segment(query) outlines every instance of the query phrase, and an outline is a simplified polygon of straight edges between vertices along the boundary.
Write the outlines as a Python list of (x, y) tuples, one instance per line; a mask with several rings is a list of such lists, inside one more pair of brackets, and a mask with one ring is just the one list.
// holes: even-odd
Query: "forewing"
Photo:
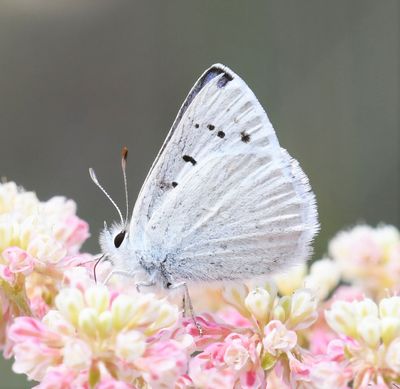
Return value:
[(167, 137), (151, 169), (139, 194), (132, 216), (130, 230), (130, 235), (137, 238), (137, 246), (143, 241), (141, 235), (146, 225), (157, 208), (161, 206), (168, 196), (174, 196), (174, 190), (186, 175), (192, 173), (193, 167), (210, 157), (213, 153), (248, 152), (252, 149), (265, 147), (270, 144), (279, 147), (274, 131), (265, 113), (254, 95), (240, 77), (224, 66), (217, 64), (209, 68), (196, 83), (183, 104)]

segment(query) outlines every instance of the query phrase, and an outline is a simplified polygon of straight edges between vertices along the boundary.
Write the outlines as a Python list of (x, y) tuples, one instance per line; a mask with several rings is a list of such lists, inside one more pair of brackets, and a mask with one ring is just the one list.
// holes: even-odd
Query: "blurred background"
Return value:
[[(123, 204), (123, 190), (119, 159), (121, 146), (128, 145), (130, 152), (128, 171), (130, 195), (135, 198), (181, 104), (192, 84), (210, 64), (224, 62), (245, 79), (267, 111), (282, 145), (298, 160), (309, 177), (317, 198), (322, 229), (316, 241), (315, 258), (326, 253), (327, 242), (339, 229), (364, 221), (374, 225), (382, 221), (400, 226), (400, 183), (399, 68), (400, 3), (396, 0), (338, 0), (334, 1), (308, 0), (243, 1), (237, 0), (167, 1), (97, 0), (0, 0), (0, 175), (38, 193), (43, 200), (59, 193), (77, 201), (80, 216), (91, 224), (92, 237), (83, 248), (92, 252), (98, 252), (97, 235), (104, 221), (116, 219), (115, 211), (89, 179), (88, 168), (94, 166), (101, 181), (118, 203)], [(2, 362), (0, 388), (23, 388), (33, 386), (9, 372), (10, 363)]]

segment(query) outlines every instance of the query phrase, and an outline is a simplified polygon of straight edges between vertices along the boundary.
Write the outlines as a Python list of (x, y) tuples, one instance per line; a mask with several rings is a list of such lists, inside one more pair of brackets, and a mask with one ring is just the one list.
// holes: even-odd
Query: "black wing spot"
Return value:
[(197, 122), (195, 125), (195, 128), (199, 128), (199, 124)]
[(221, 88), (225, 87), (227, 83), (233, 80), (233, 77), (230, 75), (226, 73), (225, 72), (218, 81), (217, 85), (220, 89)]
[(115, 236), (114, 240), (114, 244), (116, 248), (119, 248), (124, 240), (126, 233), (125, 229)]
[(249, 143), (250, 141), (250, 135), (245, 133), (244, 131), (242, 132), (241, 133), (241, 141), (245, 143)]
[(207, 128), (211, 131), (215, 129), (215, 126), (211, 124), (210, 124), (206, 126), (208, 127)]
[(183, 155), (182, 157), (185, 162), (189, 162), (193, 164), (191, 165), (195, 165), (197, 162), (193, 157), (187, 155)]
[(172, 182), (171, 186), (172, 184), (172, 187), (176, 188), (175, 187), (179, 184), (176, 182)]
[(222, 131), (218, 131), (217, 136), (221, 138), (224, 138), (225, 137), (225, 133)]

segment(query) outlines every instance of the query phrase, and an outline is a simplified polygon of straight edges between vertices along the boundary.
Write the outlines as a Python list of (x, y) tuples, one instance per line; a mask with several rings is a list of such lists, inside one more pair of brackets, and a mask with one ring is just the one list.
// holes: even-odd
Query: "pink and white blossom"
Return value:
[[(37, 389), (170, 389), (240, 389), (370, 389), (391, 389), (400, 386), (400, 233), (394, 226), (360, 226), (339, 233), (329, 244), (329, 257), (291, 269), (268, 280), (257, 280), (220, 285), (191, 286), (193, 305), (199, 315), (182, 317), (182, 307), (178, 297), (175, 302), (171, 296), (137, 293), (131, 279), (125, 284), (97, 285), (93, 277), (94, 256), (78, 251), (89, 235), (88, 224), (77, 216), (75, 202), (58, 196), (42, 203), (33, 192), (26, 191), (11, 182), (0, 185), (0, 345), (6, 358), (14, 358), (13, 371), (37, 382)], [(109, 264), (100, 271), (111, 271)]]

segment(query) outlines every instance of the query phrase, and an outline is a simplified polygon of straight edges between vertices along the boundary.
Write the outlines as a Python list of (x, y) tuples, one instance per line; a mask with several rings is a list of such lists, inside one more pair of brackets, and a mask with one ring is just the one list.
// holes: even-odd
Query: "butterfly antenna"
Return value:
[(128, 224), (129, 210), (129, 204), (128, 189), (127, 182), (126, 169), (127, 163), (128, 151), (127, 147), (124, 146), (122, 149), (122, 154), (121, 163), (123, 175), (125, 192), (126, 208), (125, 227), (126, 229)]
[(118, 213), (121, 220), (121, 223), (124, 224), (124, 220), (121, 212), (119, 208), (115, 202), (102, 186), (99, 182), (96, 175), (94, 170), (91, 168), (89, 168), (89, 170), (90, 176), (95, 185), (101, 190), (110, 201), (116, 209)]

